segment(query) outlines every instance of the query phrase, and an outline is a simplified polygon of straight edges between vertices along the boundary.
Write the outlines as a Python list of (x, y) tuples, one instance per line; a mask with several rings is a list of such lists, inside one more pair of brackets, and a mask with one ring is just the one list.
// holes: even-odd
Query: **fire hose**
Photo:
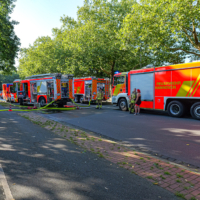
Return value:
[[(45, 106), (37, 109), (27, 109), (29, 110), (21, 109), (23, 110), (19, 109), (14, 109), (11, 111), (30, 111), (28, 112), (32, 111), (45, 110), (47, 109), (50, 110), (64, 110), (62, 111), (69, 110), (75, 110), (76, 108), (77, 107), (67, 108), (48, 108), (48, 106), (50, 106), (53, 102), (54, 104), (55, 100), (51, 102)], [(75, 103), (73, 99), (70, 100), (74, 103), (72, 104), (74, 104), (78, 107), (90, 107), (90, 104), (91, 100), (89, 101), (89, 105), (87, 106), (81, 106)], [(29, 106), (15, 105), (11, 104), (14, 106), (19, 107), (26, 107), (26, 108)], [(2, 109), (4, 110), (0, 110), (1, 111), (8, 111), (11, 109)], [(6, 101), (5, 103), (7, 103)]]

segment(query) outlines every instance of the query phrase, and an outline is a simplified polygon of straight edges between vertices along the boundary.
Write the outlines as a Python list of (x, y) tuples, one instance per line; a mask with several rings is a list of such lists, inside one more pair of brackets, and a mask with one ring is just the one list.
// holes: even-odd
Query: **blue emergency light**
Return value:
[(115, 71), (114, 74), (116, 74), (121, 73), (119, 71)]

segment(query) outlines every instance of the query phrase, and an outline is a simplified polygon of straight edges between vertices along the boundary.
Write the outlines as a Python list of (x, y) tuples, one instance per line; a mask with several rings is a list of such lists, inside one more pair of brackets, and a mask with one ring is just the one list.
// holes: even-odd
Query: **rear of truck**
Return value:
[(105, 78), (86, 77), (84, 78), (78, 78), (74, 79), (74, 90), (75, 102), (80, 102), (80, 103), (92, 101), (96, 101), (97, 92), (98, 92), (99, 88), (101, 88), (104, 93), (104, 97), (103, 100), (108, 100), (109, 98), (109, 80)]

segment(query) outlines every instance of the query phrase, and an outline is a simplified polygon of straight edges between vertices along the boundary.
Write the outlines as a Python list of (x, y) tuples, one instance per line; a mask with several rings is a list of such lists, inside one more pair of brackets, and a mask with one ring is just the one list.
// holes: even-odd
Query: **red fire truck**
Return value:
[(14, 81), (14, 87), (16, 91), (18, 100), (20, 104), (20, 105), (29, 104), (40, 103), (41, 106), (44, 106), (49, 103), (53, 101), (59, 106), (62, 106), (73, 99), (73, 75), (63, 75), (59, 73), (54, 73), (56, 74), (43, 74), (35, 75), (28, 77), (24, 80), (20, 80), (18, 79)]
[(2, 91), (3, 89), (2, 94), (3, 99), (4, 99), (9, 102), (15, 102), (16, 93), (14, 91), (13, 87), (13, 83), (3, 83), (2, 86)]
[(200, 61), (196, 62), (188, 63), (184, 64), (172, 65), (163, 67), (145, 68), (140, 69), (131, 71), (126, 73), (121, 73), (114, 75), (113, 85), (112, 94), (113, 92), (112, 103), (117, 104), (121, 110), (126, 111), (128, 108), (129, 96), (134, 89), (135, 88), (141, 90), (141, 108), (161, 110), (168, 111), (169, 115), (175, 117), (182, 117), (186, 111), (190, 111), (192, 117), (196, 119), (200, 119)]
[(97, 91), (98, 93), (99, 88), (103, 88), (102, 89), (104, 93), (104, 99), (102, 100), (106, 100), (109, 99), (109, 79), (103, 78), (88, 77), (84, 77), (82, 78), (74, 78), (74, 94), (75, 102), (79, 102), (81, 103), (91, 101), (89, 100), (95, 101), (97, 96)]

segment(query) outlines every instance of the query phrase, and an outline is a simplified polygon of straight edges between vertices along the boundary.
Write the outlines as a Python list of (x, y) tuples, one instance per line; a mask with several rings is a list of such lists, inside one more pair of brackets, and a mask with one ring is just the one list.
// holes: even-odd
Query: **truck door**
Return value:
[(50, 102), (54, 100), (54, 81), (47, 81), (47, 102)]
[(89, 99), (91, 99), (92, 87), (92, 80), (87, 80), (89, 81), (85, 81), (85, 97)]
[(30, 83), (31, 91), (31, 99), (32, 103), (38, 102), (37, 101), (37, 86), (36, 82), (32, 82)]
[(24, 83), (24, 89), (26, 97), (28, 97), (28, 83)]
[(109, 99), (110, 93), (110, 88), (109, 90), (110, 86), (110, 82), (111, 81), (107, 80), (105, 82), (105, 100)]
[(112, 89), (112, 95), (115, 96), (116, 96), (121, 93), (127, 93), (126, 88), (126, 75), (124, 74), (120, 75), (118, 75), (114, 76), (114, 79)]

